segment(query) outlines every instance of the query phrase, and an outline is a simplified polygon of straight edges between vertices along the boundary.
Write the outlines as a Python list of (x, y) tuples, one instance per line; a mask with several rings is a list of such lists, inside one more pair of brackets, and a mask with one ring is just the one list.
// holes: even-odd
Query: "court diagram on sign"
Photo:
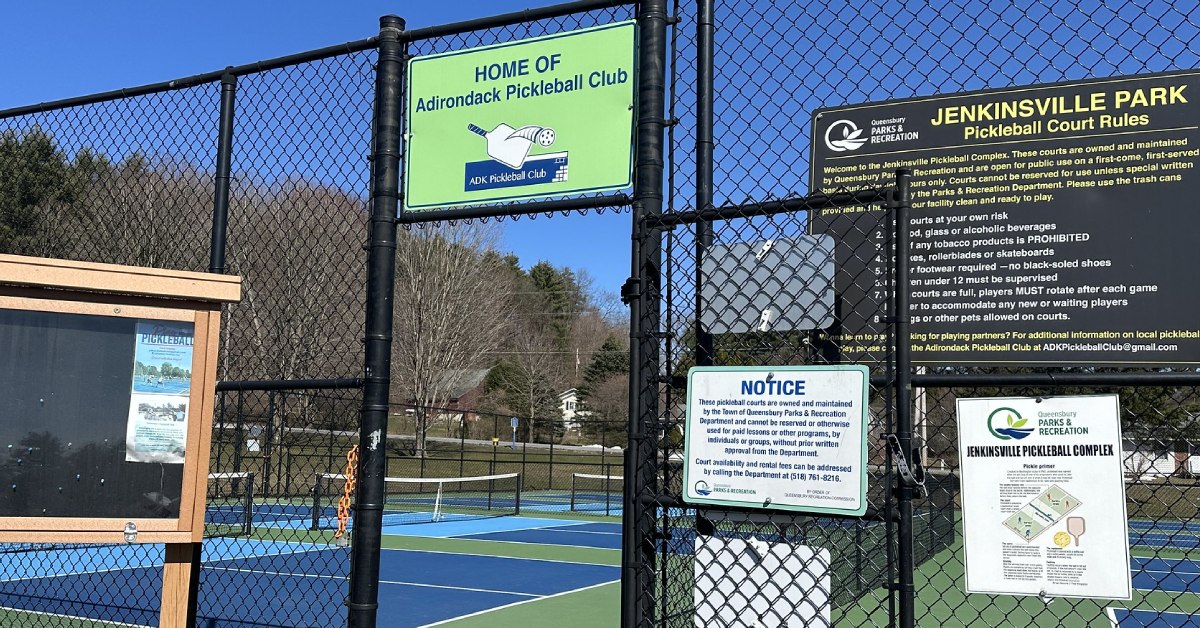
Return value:
[(1080, 502), (1074, 497), (1057, 485), (1052, 485), (1006, 519), (1004, 525), (1022, 539), (1030, 543), (1047, 529), (1059, 522), (1068, 514), (1080, 506)]

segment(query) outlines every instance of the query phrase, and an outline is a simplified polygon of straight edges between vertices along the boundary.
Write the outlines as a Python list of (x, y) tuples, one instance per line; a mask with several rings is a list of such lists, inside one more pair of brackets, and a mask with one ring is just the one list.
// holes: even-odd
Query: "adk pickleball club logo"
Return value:
[(1001, 407), (993, 411), (988, 418), (988, 428), (992, 435), (1001, 440), (1023, 439), (1033, 433), (1033, 428), (1026, 428), (1027, 419), (1023, 418), (1019, 412), (1014, 409), (1006, 407)]
[(708, 496), (711, 492), (709, 485), (703, 480), (699, 480), (694, 485), (694, 489), (697, 494), (703, 496)]

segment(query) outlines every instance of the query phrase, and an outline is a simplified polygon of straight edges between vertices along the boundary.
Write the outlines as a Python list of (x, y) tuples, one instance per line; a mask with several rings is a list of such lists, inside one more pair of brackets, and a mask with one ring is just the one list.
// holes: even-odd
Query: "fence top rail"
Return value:
[(361, 388), (362, 384), (361, 378), (341, 378), (337, 379), (308, 379), (274, 380), (225, 381), (217, 382), (216, 391), (278, 391), (301, 390), (330, 389), (354, 389)]
[[(340, 55), (354, 53), (377, 48), (379, 37), (373, 36), (367, 38), (287, 55), (166, 81), (152, 83), (0, 110), (0, 120), (38, 113), (45, 113), (72, 107), (96, 104), (120, 99), (184, 89), (220, 81), (227, 76), (243, 76), (321, 60)], [(576, 0), (571, 2), (470, 20), (403, 31), (402, 39), (411, 42), (518, 24), (633, 4), (637, 0)]]
[[(1145, 387), (1200, 386), (1200, 372), (1187, 372), (1137, 372), (1115, 373), (1062, 373), (1046, 372), (1024, 373), (974, 373), (956, 374), (952, 373), (917, 375), (912, 375), (912, 385), (916, 387), (949, 388), (998, 387), (1002, 386), (1015, 387), (1027, 386), (1038, 387), (1072, 387), (1076, 386)], [(885, 378), (879, 378), (879, 384), (883, 385), (887, 383)], [(876, 378), (872, 378), (872, 384), (876, 383)]]
[(377, 36), (364, 39), (293, 54), (236, 66), (177, 79), (114, 90), (0, 110), (0, 120), (38, 113), (45, 113), (66, 108), (102, 103), (114, 100), (184, 89), (200, 85), (219, 82), (226, 76), (242, 76), (320, 60), (340, 55), (358, 52), (375, 48), (377, 44)]
[(455, 35), (524, 23), (628, 5), (636, 4), (637, 0), (576, 0), (559, 4), (440, 25), (406, 30), (401, 36), (403, 40), (411, 42)]

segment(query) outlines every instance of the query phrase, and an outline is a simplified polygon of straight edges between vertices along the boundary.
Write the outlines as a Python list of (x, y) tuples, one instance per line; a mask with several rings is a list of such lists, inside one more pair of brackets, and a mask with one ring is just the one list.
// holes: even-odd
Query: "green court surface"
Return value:
[(568, 625), (574, 628), (615, 628), (620, 625), (620, 583), (611, 583), (565, 595), (547, 598), (516, 606), (512, 606), (438, 625), (460, 628), (494, 628), (499, 627), (542, 628), (559, 628)]
[[(1188, 614), (1200, 613), (1200, 596), (1195, 593), (1137, 589), (1136, 579), (1132, 600), (1125, 601), (1056, 598), (1047, 603), (1039, 598), (995, 595), (966, 594), (960, 536), (954, 546), (936, 555), (917, 568), (915, 579), (918, 624), (922, 626), (1026, 626), (1042, 628), (1102, 626), (1112, 627), (1107, 609), (1118, 608)], [(860, 599), (866, 602), (836, 610), (832, 618), (835, 625), (856, 626), (881, 626), (889, 623), (884, 589), (877, 589)], [(1157, 553), (1133, 549), (1135, 555), (1186, 558), (1183, 552), (1161, 551)], [(885, 600), (876, 609), (874, 600)]]

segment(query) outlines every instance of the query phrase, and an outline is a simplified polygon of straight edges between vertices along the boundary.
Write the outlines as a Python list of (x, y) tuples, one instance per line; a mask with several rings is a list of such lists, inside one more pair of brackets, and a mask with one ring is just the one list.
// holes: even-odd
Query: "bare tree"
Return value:
[(543, 321), (526, 317), (518, 317), (519, 323), (513, 325), (505, 344), (508, 348), (501, 363), (490, 374), (491, 384), (501, 392), (502, 409), (528, 419), (519, 425), (523, 438), (540, 442), (543, 436), (557, 437), (562, 433), (561, 413), (558, 403), (559, 382), (569, 375), (562, 372), (562, 357)]
[(230, 307), (226, 356), (239, 367), (234, 373), (224, 368), (226, 378), (291, 378), (339, 376), (356, 372), (362, 360), (355, 351), (327, 351), (329, 347), (358, 347), (364, 298), (361, 244), (366, 238), (365, 206), (360, 199), (340, 190), (301, 180), (285, 180), (241, 196), (230, 215), (229, 270), (243, 276), (243, 302)]
[(417, 228), (399, 234), (397, 244), (393, 357), (393, 392), (398, 394), (402, 403), (412, 402), (415, 407), (415, 433), (416, 455), (424, 457), (426, 449), (426, 437), (434, 419), (426, 409), (445, 406), (450, 392), (457, 385), (456, 374), (467, 368), (483, 366), (484, 358), (498, 346), (509, 321), (510, 301), (501, 285), (501, 257), (494, 253), (499, 231), (492, 225), (455, 223)]
[(60, 212), (56, 230), (67, 230), (65, 235), (75, 248), (68, 255), (139, 266), (200, 270), (207, 266), (207, 250), (201, 235), (209, 223), (211, 212), (211, 194), (201, 172), (191, 165), (162, 159), (151, 160), (135, 152), (116, 164), (94, 163), (73, 212)]
[(629, 383), (628, 376), (624, 374), (615, 374), (600, 381), (590, 392), (586, 413), (579, 420), (584, 434), (598, 440), (606, 446), (624, 446), (629, 420)]

